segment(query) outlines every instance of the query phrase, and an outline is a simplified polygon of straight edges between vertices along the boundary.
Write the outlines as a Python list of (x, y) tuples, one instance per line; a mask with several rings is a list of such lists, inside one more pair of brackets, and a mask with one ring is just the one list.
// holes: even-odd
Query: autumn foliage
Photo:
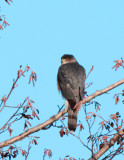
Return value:
[[(13, 129), (11, 129), (11, 125), (12, 126), (17, 122), (22, 120), (23, 119), (24, 126), (24, 130), (32, 126), (30, 121), (28, 120), (32, 120), (36, 117), (38, 119), (39, 119), (38, 114), (39, 114), (39, 110), (34, 107), (33, 105), (35, 102), (27, 97), (26, 97), (22, 103), (23, 104), (18, 104), (15, 108), (16, 111), (15, 112), (7, 121), (0, 129), (1, 135), (3, 132), (3, 134), (8, 131), (10, 133), (10, 137), (12, 135)], [(33, 86), (34, 86), (37, 79), (37, 76), (35, 72), (28, 66), (27, 65), (23, 71), (21, 65), (17, 73), (17, 77), (13, 83), (12, 87), (11, 87), (10, 91), (7, 96), (4, 95), (1, 100), (1, 103), (0, 108), (1, 106), (0, 113), (5, 107), (12, 108), (14, 107), (6, 105), (6, 103), (10, 96), (13, 92), (18, 86), (18, 84), (17, 84), (20, 78), (25, 77), (26, 72), (29, 72), (30, 70), (29, 84), (32, 82)], [(20, 153), (26, 158), (28, 157), (29, 151), (31, 147), (31, 144), (35, 144), (36, 145), (38, 144), (36, 139), (40, 137), (32, 136), (27, 137), (30, 139), (28, 149), (28, 151), (26, 151), (15, 145), (10, 145), (7, 150), (5, 150), (1, 149), (0, 155), (3, 160), (8, 157), (11, 158), (16, 158), (16, 156)], [(32, 114), (28, 114), (28, 112), (30, 113)]]
[[(8, 142), (12, 140), (8, 138), (8, 141), (2, 142), (0, 144), (2, 147), (0, 151), (1, 158), (4, 160), (7, 158), (16, 158), (19, 153), (27, 159), (30, 150), (33, 144), (38, 145), (38, 137), (30, 135), (35, 132), (35, 131), (41, 131), (41, 129), (45, 130), (52, 128), (50, 127), (55, 127), (59, 129), (60, 137), (69, 136), (71, 135), (78, 139), (81, 144), (85, 147), (91, 152), (91, 156), (90, 160), (95, 160), (102, 156), (103, 153), (110, 149), (110, 151), (105, 157), (105, 159), (114, 157), (116, 154), (121, 154), (123, 149), (124, 139), (124, 122), (119, 112), (113, 113), (106, 119), (100, 115), (100, 111), (101, 105), (99, 102), (91, 100), (98, 95), (103, 95), (101, 94), (106, 93), (106, 89), (109, 90), (113, 89), (117, 85), (124, 83), (123, 79), (121, 82), (113, 85), (109, 88), (104, 89), (91, 95), (91, 97), (88, 101), (87, 98), (89, 97), (87, 91), (85, 91), (85, 95), (84, 100), (81, 101), (74, 107), (79, 111), (82, 107), (84, 112), (85, 118), (85, 122), (79, 122), (76, 127), (77, 133), (74, 133), (69, 130), (65, 121), (68, 117), (68, 115), (64, 115), (67, 111), (64, 114), (62, 110), (63, 106), (61, 108), (58, 106), (59, 109), (58, 114), (61, 113), (59, 118), (56, 120), (57, 114), (45, 122), (41, 124), (41, 128), (38, 126), (31, 128), (32, 126), (31, 121), (35, 118), (39, 119), (39, 110), (34, 107), (34, 101), (27, 96), (22, 103), (17, 105), (14, 113), (0, 129), (1, 135), (8, 131), (11, 137), (13, 133), (12, 127), (15, 123), (23, 121), (23, 133), (12, 138), (15, 142), (19, 140), (23, 140), (26, 137), (28, 137), (29, 143), (27, 150), (25, 150), (17, 146), (12, 142)], [(34, 86), (37, 79), (37, 75), (28, 65), (23, 69), (21, 65), (17, 72), (17, 76), (12, 85), (10, 91), (7, 96), (4, 95), (1, 99), (0, 108), (1, 106), (0, 112), (2, 112), (5, 107), (13, 108), (13, 106), (7, 106), (7, 101), (14, 90), (18, 88), (19, 81), (23, 76), (25, 79), (27, 71), (31, 73), (30, 74), (28, 84), (32, 84)], [(87, 138), (87, 143), (84, 143), (81, 132), (85, 131), (84, 123), (86, 123), (89, 131), (89, 134)], [(119, 101), (119, 96), (124, 97), (124, 89), (121, 93), (116, 93), (113, 97), (116, 105)], [(52, 156), (52, 150), (44, 148), (44, 152), (43, 159), (48, 156), (50, 159)], [(118, 68), (119, 66), (123, 67), (123, 59), (119, 60), (114, 67)], [(87, 109), (89, 105), (94, 105), (94, 112), (88, 112)], [(96, 133), (91, 131), (96, 122), (100, 122), (96, 126)], [(65, 156), (64, 160), (70, 159), (74, 160), (75, 158), (71, 156)], [(90, 82), (89, 85), (87, 82), (86, 86), (89, 87), (94, 83)], [(116, 145), (116, 149), (112, 150), (110, 148), (114, 145)], [(93, 66), (87, 75), (89, 75), (93, 69)], [(59, 124), (54, 122), (59, 119), (60, 118)], [(46, 122), (48, 124), (42, 127)], [(119, 65), (120, 63), (121, 61), (121, 65)], [(59, 158), (62, 160), (64, 159)]]
[[(89, 130), (89, 134), (90, 136), (86, 139), (88, 139), (87, 144), (83, 144), (85, 143), (81, 140), (80, 132), (86, 129), (82, 126), (84, 125), (80, 123), (75, 127), (77, 128), (79, 132), (78, 135), (69, 131), (65, 124), (64, 125), (65, 118), (63, 118), (61, 119), (63, 126), (60, 131), (60, 137), (62, 137), (66, 135), (69, 136), (69, 134), (70, 134), (77, 138), (82, 144), (85, 147), (91, 151), (92, 155), (93, 156), (89, 159), (92, 160), (94, 160), (101, 156), (103, 153), (101, 155), (100, 151), (105, 148), (111, 148), (111, 146), (115, 145), (118, 149), (110, 150), (110, 153), (105, 156), (105, 159), (109, 159), (107, 158), (113, 159), (117, 153), (117, 155), (122, 154), (124, 145), (124, 121), (119, 112), (118, 112), (111, 114), (110, 115), (108, 119), (104, 119), (100, 114), (100, 107), (101, 107), (100, 103), (99, 103), (95, 101), (91, 101), (88, 103), (83, 104), (82, 106), (80, 101), (80, 107), (76, 109), (79, 111), (81, 106), (83, 107), (86, 118), (86, 120)], [(120, 66), (124, 68), (124, 62), (122, 58), (119, 60), (113, 61), (117, 63), (112, 67), (112, 69), (115, 68), (115, 72)], [(115, 103), (116, 105), (119, 101), (119, 97), (121, 96), (122, 98), (124, 95), (124, 91), (123, 89), (121, 93), (117, 93), (112, 97), (115, 99)], [(92, 133), (92, 129), (98, 119), (101, 121), (97, 126), (98, 129), (97, 129), (96, 133)], [(87, 107), (92, 104), (94, 104), (94, 106), (95, 112), (87, 112)], [(118, 135), (119, 133), (123, 133), (123, 134), (118, 137), (119, 138), (115, 140), (112, 135)], [(92, 83), (91, 81), (89, 84), (87, 82), (86, 86), (90, 87)], [(93, 69), (93, 66), (92, 68), (88, 74), (87, 78)], [(87, 93), (85, 90), (85, 98), (87, 97)], [(110, 147), (107, 146), (108, 143), (112, 144), (110, 146)], [(71, 158), (69, 157), (70, 158), (64, 158), (64, 160), (67, 159)], [(124, 103), (124, 100), (122, 100), (122, 103)], [(75, 158), (71, 157), (72, 158), (74, 159)]]
[[(6, 20), (6, 16), (4, 15), (0, 15), (0, 30), (2, 30), (8, 26), (9, 26), (9, 24)], [(4, 1), (10, 5), (10, 2), (12, 2), (12, 0), (6, 0)]]
[[(13, 83), (9, 92), (7, 96), (3, 94), (4, 95), (1, 97), (0, 110), (1, 113), (7, 106), (9, 109), (14, 108), (15, 112), (11, 116), (11, 117), (7, 119), (6, 123), (0, 128), (0, 134), (5, 134), (7, 131), (11, 137), (14, 131), (12, 128), (17, 122), (23, 124), (23, 131), (20, 130), (22, 137), (19, 135), (16, 136), (15, 142), (22, 140), (26, 137), (28, 138), (28, 146), (27, 150), (24, 149), (12, 142), (7, 143), (7, 141), (1, 142), (2, 146), (0, 149), (0, 155), (2, 160), (14, 158), (19, 158), (17, 157), (20, 153), (25, 159), (27, 159), (31, 149), (32, 145), (38, 145), (38, 140), (40, 137), (30, 135), (36, 131), (46, 130), (46, 131), (52, 127), (57, 127), (61, 139), (62, 137), (64, 142), (64, 136), (74, 136), (83, 146), (89, 150), (91, 154), (91, 159), (89, 156), (89, 160), (94, 160), (99, 159), (102, 155), (104, 160), (107, 159), (112, 160), (116, 155), (123, 154), (124, 148), (124, 122), (123, 115), (121, 115), (119, 111), (110, 114), (108, 118), (105, 119), (100, 113), (101, 105), (99, 102), (92, 100), (97, 96), (107, 93), (104, 89), (98, 92), (97, 91), (89, 96), (86, 90), (93, 85), (93, 82), (85, 83), (85, 93), (84, 100), (80, 101), (79, 103), (75, 105), (75, 109), (79, 112), (82, 108), (85, 116), (85, 122), (80, 121), (75, 127), (77, 131), (76, 133), (69, 131), (66, 121), (69, 115), (65, 115), (68, 111), (62, 110), (64, 106), (60, 107), (58, 105), (58, 113), (45, 122), (40, 125), (48, 124), (43, 127), (37, 129), (37, 127), (31, 128), (32, 126), (31, 120), (35, 118), (39, 120), (39, 110), (34, 107), (34, 101), (27, 96), (21, 104), (17, 104), (15, 107), (7, 105), (7, 101), (15, 89), (17, 89), (19, 81), (22, 77), (25, 77), (27, 72), (31, 72), (30, 73), (28, 84), (35, 86), (37, 80), (37, 76), (35, 72), (27, 65), (24, 69), (21, 65), (17, 72), (17, 76)], [(116, 105), (120, 103), (124, 104), (124, 88), (118, 93), (117, 93), (112, 96)], [(6, 20), (6, 16), (1, 14), (0, 19), (0, 30), (2, 30), (10, 25)], [(121, 66), (124, 70), (124, 62), (122, 57), (120, 60), (114, 60), (115, 65), (111, 68), (117, 71)], [(88, 128), (87, 139), (87, 143), (84, 143), (81, 133), (85, 130), (84, 123), (86, 123)], [(44, 148), (43, 160), (45, 160), (46, 157), (51, 158), (53, 154), (51, 150)], [(77, 160), (73, 157), (68, 155), (63, 158), (60, 158), (60, 160)], [(117, 86), (114, 83), (109, 90), (108, 86), (107, 88), (108, 91), (124, 83), (123, 79)], [(88, 107), (92, 105), (94, 107), (94, 111), (88, 111)], [(86, 78), (90, 75), (94, 68), (93, 66), (92, 66)], [(10, 5), (13, 0), (5, 0), (6, 3)], [(59, 118), (61, 119), (58, 122), (54, 124)], [(95, 131), (92, 129), (95, 125)], [(29, 133), (26, 136), (24, 135), (25, 133)], [(8, 140), (12, 140), (9, 137)], [(35, 128), (35, 131), (32, 130)], [(14, 139), (15, 137), (11, 138)], [(89, 98), (89, 100), (86, 99)], [(27, 132), (30, 131), (30, 133)]]
[(6, 20), (5, 15), (1, 15), (0, 18), (0, 30), (3, 30), (5, 28), (9, 25), (7, 21)]

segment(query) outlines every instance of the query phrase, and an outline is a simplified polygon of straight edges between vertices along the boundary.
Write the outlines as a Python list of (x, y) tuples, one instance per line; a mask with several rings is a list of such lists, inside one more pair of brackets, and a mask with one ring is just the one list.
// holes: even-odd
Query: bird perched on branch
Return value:
[(73, 55), (63, 55), (61, 58), (61, 65), (59, 68), (57, 78), (57, 82), (58, 90), (61, 91), (62, 96), (64, 97), (66, 101), (65, 100), (65, 105), (67, 105), (68, 109), (68, 127), (70, 131), (75, 131), (77, 123), (77, 109), (74, 108), (76, 104), (84, 98), (85, 78), (86, 79), (85, 69), (78, 63)]

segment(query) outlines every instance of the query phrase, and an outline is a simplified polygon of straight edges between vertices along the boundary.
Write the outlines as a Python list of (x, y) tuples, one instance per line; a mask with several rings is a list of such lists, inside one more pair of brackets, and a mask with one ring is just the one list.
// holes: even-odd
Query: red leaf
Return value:
[[(113, 98), (115, 98), (115, 104), (117, 104), (119, 102), (119, 94), (115, 94), (113, 97)], [(115, 98), (116, 97), (116, 98)]]
[(1, 100), (2, 101), (3, 101), (5, 105), (7, 99), (4, 95)]
[(24, 150), (22, 150), (22, 155), (25, 156), (23, 155), (27, 156), (27, 152)]
[(32, 75), (32, 77), (33, 87), (35, 84), (34, 83), (34, 79)]
[(31, 103), (36, 103), (32, 100), (30, 100)]
[(116, 119), (114, 120), (118, 121), (118, 117), (114, 114), (112, 114), (110, 115), (111, 119)]
[(25, 119), (24, 127), (24, 131), (26, 127), (27, 129), (27, 121)]
[(3, 28), (0, 24), (0, 30), (3, 30)]
[(33, 108), (33, 107), (31, 103), (29, 101), (29, 105), (32, 110)]
[(20, 76), (23, 75), (24, 77), (24, 73), (20, 68), (18, 71), (18, 78), (22, 77)]
[(65, 133), (63, 129), (61, 129), (60, 132), (59, 132), (61, 137), (63, 137), (64, 134), (65, 136)]
[(8, 25), (9, 25), (4, 19), (3, 24), (4, 28)]
[(83, 125), (81, 123), (80, 126), (80, 130), (81, 132), (83, 128), (84, 129)]
[(121, 60), (120, 60), (113, 61), (117, 63), (112, 67), (112, 69), (115, 68), (115, 72), (120, 66), (124, 67), (123, 63), (124, 63), (123, 59), (121, 57)]
[(110, 137), (108, 136), (103, 136), (102, 139), (104, 142), (107, 142), (107, 139)]
[(91, 116), (86, 116), (86, 120), (87, 120), (92, 118), (92, 114)]
[(31, 68), (29, 66), (26, 66), (25, 70), (27, 71)]
[(33, 142), (36, 144), (34, 145), (38, 145), (37, 141), (34, 139), (33, 138)]
[(103, 121), (100, 123), (103, 128), (105, 126), (105, 122)]
[(122, 124), (116, 128), (118, 129), (119, 131), (121, 129), (123, 125)]
[(32, 116), (36, 117), (34, 116), (36, 116), (39, 121), (39, 118), (35, 111), (33, 109), (32, 114)]
[(52, 152), (49, 148), (48, 153), (49, 158), (53, 157), (52, 156)]
[(97, 113), (98, 109), (100, 112), (100, 108), (99, 105), (96, 105), (95, 107)]
[(35, 80), (36, 81), (37, 80), (37, 76), (35, 72), (33, 72), (33, 77)]
[(8, 130), (10, 134), (10, 137), (13, 130), (9, 128), (8, 129)]
[(66, 128), (66, 132), (65, 132), (68, 137), (68, 133), (69, 133), (67, 129)]
[(31, 127), (31, 124), (28, 120), (27, 122)]
[(31, 80), (31, 76), (30, 74), (29, 83), (30, 85)]

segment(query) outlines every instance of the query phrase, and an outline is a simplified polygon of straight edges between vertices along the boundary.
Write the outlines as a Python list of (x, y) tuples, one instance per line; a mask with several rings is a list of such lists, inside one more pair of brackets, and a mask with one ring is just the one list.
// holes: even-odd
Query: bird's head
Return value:
[(68, 55), (66, 54), (62, 56), (61, 59), (61, 64), (70, 63), (76, 62), (76, 60), (74, 56), (72, 55)]

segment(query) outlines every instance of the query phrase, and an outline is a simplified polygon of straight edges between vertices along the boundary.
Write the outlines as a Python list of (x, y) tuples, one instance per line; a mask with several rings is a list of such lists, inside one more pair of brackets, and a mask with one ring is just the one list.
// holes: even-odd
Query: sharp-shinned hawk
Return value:
[(74, 131), (75, 131), (77, 123), (77, 109), (74, 109), (75, 105), (81, 100), (84, 98), (85, 78), (86, 79), (85, 69), (77, 62), (73, 55), (63, 55), (61, 58), (61, 66), (60, 66), (58, 71), (57, 80), (58, 90), (60, 90), (68, 105), (68, 126), (69, 130)]

